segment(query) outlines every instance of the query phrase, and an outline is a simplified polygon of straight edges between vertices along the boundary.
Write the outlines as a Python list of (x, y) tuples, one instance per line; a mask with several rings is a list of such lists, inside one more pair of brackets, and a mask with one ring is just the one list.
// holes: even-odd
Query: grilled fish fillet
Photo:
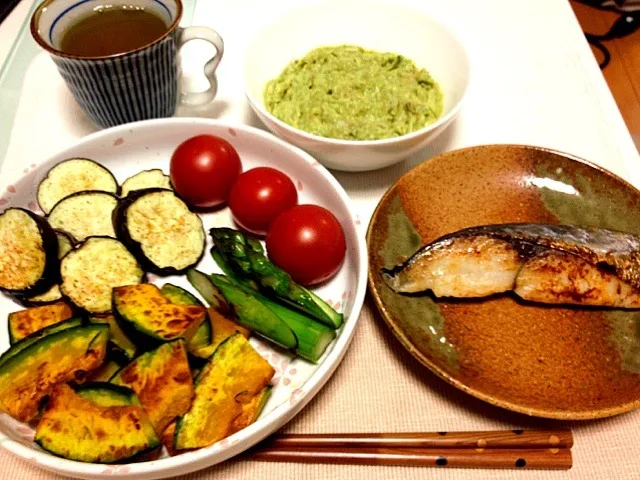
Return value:
[(423, 247), (404, 263), (391, 269), (382, 269), (382, 275), (388, 286), (400, 294), (430, 290), (437, 296), (467, 298), (482, 297), (512, 290), (523, 299), (542, 303), (590, 305), (623, 308), (640, 308), (640, 238), (631, 234), (609, 230), (566, 225), (524, 224), (505, 224), (474, 227), (449, 234)]

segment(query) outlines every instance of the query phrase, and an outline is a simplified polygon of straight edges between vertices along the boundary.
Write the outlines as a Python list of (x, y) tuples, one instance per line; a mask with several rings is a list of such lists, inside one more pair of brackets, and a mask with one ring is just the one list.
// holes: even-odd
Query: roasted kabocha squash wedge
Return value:
[(181, 287), (169, 283), (165, 283), (161, 288), (161, 292), (171, 303), (183, 305), (192, 305), (203, 306), (202, 302), (196, 297), (192, 294), (186, 290)]
[[(167, 283), (161, 287), (161, 292), (171, 303), (181, 305), (192, 305), (203, 306), (201, 302), (193, 295), (189, 292), (182, 288), (173, 284)], [(205, 346), (211, 344), (212, 334), (211, 324), (206, 318), (188, 342), (188, 348), (189, 352)]]
[(180, 450), (206, 447), (230, 435), (233, 422), (242, 412), (242, 400), (246, 401), (261, 392), (270, 382), (275, 372), (269, 363), (258, 354), (243, 335), (236, 333), (221, 344), (196, 379), (195, 396), (189, 411), (177, 421), (174, 438), (175, 450)]
[(113, 376), (116, 372), (122, 368), (122, 366), (112, 360), (107, 359), (101, 366), (94, 370), (89, 373), (86, 378), (86, 382), (108, 382)]
[(272, 392), (272, 385), (268, 385), (256, 395), (252, 397), (247, 397), (245, 393), (240, 393), (236, 399), (238, 401), (242, 402), (246, 401), (243, 405), (241, 414), (233, 420), (229, 433), (230, 435), (254, 423), (260, 415)]
[(133, 405), (142, 406), (135, 392), (129, 388), (117, 385), (107, 382), (89, 382), (83, 384), (74, 386), (73, 389), (81, 398), (91, 401), (97, 405), (104, 407), (121, 406), (129, 406)]
[(109, 350), (110, 358), (123, 365), (129, 362), (135, 357), (137, 350), (136, 346), (122, 330), (112, 314), (108, 314), (100, 317), (91, 317), (89, 320), (90, 323), (105, 323), (109, 325), (110, 336), (109, 340), (110, 352)]
[(87, 372), (95, 369), (101, 365), (106, 355), (109, 335), (108, 326), (99, 324), (66, 329), (43, 337), (6, 361), (0, 368), (0, 409), (19, 421), (27, 422), (37, 415), (40, 403), (52, 390), (55, 385), (83, 377)]
[(140, 284), (114, 288), (112, 294), (113, 313), (125, 332), (129, 334), (132, 339), (140, 344), (164, 342), (179, 338), (189, 339), (194, 335), (198, 328), (206, 320), (206, 312), (203, 307), (192, 305), (180, 305), (172, 303), (163, 295), (158, 287), (152, 284)]
[(56, 455), (72, 460), (96, 463), (112, 463), (122, 461), (150, 451), (159, 446), (160, 442), (143, 408), (134, 402), (128, 405), (104, 406), (97, 403), (94, 398), (88, 400), (64, 383), (54, 388), (43, 415), (36, 428), (35, 441), (44, 449)]
[(196, 357), (205, 359), (211, 357), (220, 344), (236, 332), (242, 334), (245, 338), (249, 338), (251, 331), (221, 314), (214, 308), (207, 309), (209, 322), (213, 331), (213, 335), (210, 343), (203, 345), (197, 345), (189, 344), (190, 353)]
[(190, 407), (194, 394), (194, 386), (188, 362), (186, 346), (183, 339), (179, 339), (164, 344), (152, 351), (147, 352), (139, 356), (131, 363), (116, 373), (110, 382), (114, 384), (128, 387), (135, 391), (147, 412), (156, 431), (160, 435), (168, 424), (177, 417), (184, 414)]
[(9, 314), (8, 319), (9, 338), (12, 345), (26, 337), (46, 327), (66, 320), (72, 317), (74, 312), (66, 302), (58, 302), (53, 304), (25, 309)]
[(44, 337), (66, 329), (77, 327), (82, 325), (82, 318), (73, 318), (49, 326), (34, 333), (12, 345), (10, 349), (4, 352), (0, 357), (0, 367), (2, 365), (31, 345)]
[(179, 452), (176, 451), (174, 447), (174, 440), (176, 424), (176, 421), (171, 422), (163, 432), (161, 436), (161, 441), (170, 456), (174, 456), (181, 453), (184, 453), (186, 450)]
[[(242, 405), (242, 409), (240, 414), (232, 423), (229, 431), (229, 435), (237, 432), (255, 422), (260, 415), (271, 394), (272, 386), (270, 384), (260, 392)], [(170, 456), (182, 453), (188, 450), (176, 451), (174, 442), (176, 423), (175, 421), (168, 425), (161, 435), (161, 440), (167, 451)], [(238, 401), (248, 400), (242, 392), (237, 398)]]

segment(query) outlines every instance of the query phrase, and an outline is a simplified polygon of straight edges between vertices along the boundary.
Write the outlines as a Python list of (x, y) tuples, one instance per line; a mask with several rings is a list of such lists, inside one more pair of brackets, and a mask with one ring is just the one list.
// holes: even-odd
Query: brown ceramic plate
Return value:
[(640, 192), (612, 174), (569, 155), (534, 147), (497, 145), (476, 147), (450, 152), (426, 161), (406, 174), (385, 194), (374, 213), (368, 232), (370, 270), (369, 282), (376, 304), (389, 327), (410, 353), (440, 377), (471, 395), (498, 406), (535, 416), (566, 419), (587, 419), (611, 416), (640, 407), (640, 312), (591, 308), (546, 306), (527, 304), (508, 294), (485, 299), (446, 301), (429, 295), (407, 296), (394, 293), (381, 281), (380, 268), (401, 262), (423, 245), (445, 234), (476, 225), (519, 222), (560, 223), (597, 226), (640, 234)]

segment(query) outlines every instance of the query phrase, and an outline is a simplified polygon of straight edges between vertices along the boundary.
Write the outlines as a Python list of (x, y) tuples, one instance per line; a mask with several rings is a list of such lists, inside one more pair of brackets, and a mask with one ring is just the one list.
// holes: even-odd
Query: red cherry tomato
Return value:
[(299, 205), (286, 210), (273, 221), (266, 238), (266, 247), (269, 256), (274, 263), (289, 273), (295, 281), (303, 285), (313, 285), (329, 279), (338, 272), (344, 260), (346, 251), (346, 243), (344, 233), (340, 224), (334, 215), (325, 208), (314, 205)]
[(210, 135), (199, 135), (186, 140), (178, 146), (171, 157), (170, 168), (170, 177), (175, 191), (194, 207), (206, 208), (218, 206), (227, 200), (230, 189), (242, 170), (242, 166), (238, 153), (230, 143), (221, 138)]
[(297, 204), (298, 198), (296, 188), (290, 178), (280, 171), (269, 167), (257, 167), (241, 174), (233, 185), (229, 197), (229, 206), (234, 219), (242, 228), (257, 235), (265, 235), (270, 225), (280, 213)]

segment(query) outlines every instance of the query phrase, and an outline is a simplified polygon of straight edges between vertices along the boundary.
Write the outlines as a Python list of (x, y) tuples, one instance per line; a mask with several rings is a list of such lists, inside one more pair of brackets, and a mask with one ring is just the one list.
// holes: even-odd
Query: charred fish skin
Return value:
[[(640, 290), (640, 238), (628, 233), (582, 226), (525, 223), (476, 226), (448, 234), (421, 248), (405, 262), (390, 269), (382, 269), (381, 273), (386, 284), (397, 293), (406, 293), (432, 290), (436, 296), (479, 297), (514, 289), (520, 268), (529, 260), (546, 251), (552, 250), (573, 254), (567, 260), (582, 260), (616, 277), (630, 286), (632, 290)], [(493, 278), (484, 273), (482, 269), (494, 269), (498, 274)], [(605, 283), (604, 277), (597, 277), (591, 271), (589, 277), (593, 282), (598, 278)], [(571, 264), (564, 261), (563, 266), (568, 268)], [(509, 279), (514, 280), (508, 288)]]

